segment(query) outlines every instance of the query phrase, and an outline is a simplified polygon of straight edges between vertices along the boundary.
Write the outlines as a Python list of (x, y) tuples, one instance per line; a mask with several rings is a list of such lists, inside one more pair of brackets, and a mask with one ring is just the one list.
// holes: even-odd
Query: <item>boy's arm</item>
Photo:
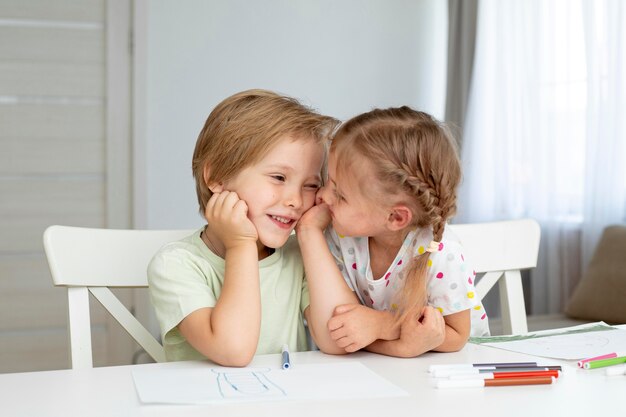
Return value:
[(219, 237), (225, 248), (225, 275), (221, 293), (214, 307), (198, 309), (183, 319), (179, 325), (180, 332), (194, 348), (211, 360), (225, 366), (245, 366), (251, 361), (255, 353), (260, 333), (261, 309), (257, 242), (258, 237), (253, 224), (247, 217), (247, 205), (233, 192), (224, 191), (213, 195), (207, 204), (205, 215), (213, 232)]
[(183, 319), (178, 327), (181, 333), (192, 346), (209, 359), (223, 366), (246, 366), (252, 359), (255, 353), (260, 333), (261, 306), (260, 297), (258, 260), (256, 244), (227, 250), (225, 255), (226, 265), (224, 281), (220, 296), (213, 308), (202, 308), (193, 312)]
[(345, 350), (337, 346), (330, 336), (328, 325), (328, 320), (332, 317), (335, 307), (341, 304), (351, 304), (358, 303), (357, 297), (345, 282), (327, 245), (323, 232), (324, 227), (329, 223), (330, 218), (326, 204), (314, 206), (300, 219), (297, 228), (297, 236), (304, 263), (309, 291), (310, 302), (307, 321), (312, 336), (317, 346), (325, 353), (338, 354), (346, 354)]

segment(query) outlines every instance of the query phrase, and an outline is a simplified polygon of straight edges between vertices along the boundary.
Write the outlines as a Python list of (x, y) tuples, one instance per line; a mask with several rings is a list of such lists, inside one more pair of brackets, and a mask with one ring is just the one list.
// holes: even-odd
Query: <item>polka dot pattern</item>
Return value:
[[(385, 310), (394, 311), (398, 309), (396, 293), (404, 288), (406, 270), (415, 256), (423, 255), (432, 238), (432, 230), (420, 229), (415, 232), (409, 233), (395, 257), (386, 270), (378, 276), (373, 276), (370, 264), (368, 239), (337, 235), (331, 230), (327, 232), (326, 237), (333, 256), (337, 262), (344, 278), (351, 288), (355, 289), (361, 303), (381, 311)], [(471, 336), (489, 335), (487, 315), (475, 292), (474, 283), (477, 274), (463, 254), (463, 250), (457, 238), (447, 228), (436, 251), (428, 254), (427, 267), (427, 288), (429, 305), (435, 306), (444, 316), (466, 310), (470, 311), (472, 323)]]

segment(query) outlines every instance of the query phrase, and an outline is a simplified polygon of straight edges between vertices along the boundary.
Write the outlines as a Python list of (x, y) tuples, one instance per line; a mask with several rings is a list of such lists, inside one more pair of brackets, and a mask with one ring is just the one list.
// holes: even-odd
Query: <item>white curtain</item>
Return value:
[(552, 313), (561, 311), (586, 265), (602, 230), (608, 224), (625, 222), (626, 216), (626, 44), (626, 3), (619, 0), (481, 0), (479, 5), (475, 59), (463, 140), (464, 181), (461, 187), (458, 222), (471, 222), (530, 217), (537, 219), (542, 225), (542, 240), (538, 267), (531, 274), (531, 312), (536, 313)]

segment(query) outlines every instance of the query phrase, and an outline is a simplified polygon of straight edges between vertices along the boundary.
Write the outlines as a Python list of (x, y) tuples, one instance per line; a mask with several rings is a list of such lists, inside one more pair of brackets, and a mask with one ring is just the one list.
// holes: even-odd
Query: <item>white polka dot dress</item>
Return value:
[[(328, 229), (326, 233), (326, 238), (332, 254), (347, 283), (356, 293), (361, 303), (377, 310), (386, 310), (393, 311), (397, 309), (396, 300), (396, 293), (404, 287), (405, 269), (413, 257), (424, 253), (432, 239), (432, 231), (428, 229), (419, 229), (408, 234), (394, 260), (382, 277), (373, 277), (370, 267), (368, 240), (366, 237), (343, 237)], [(427, 282), (428, 304), (438, 309), (444, 316), (469, 309), (471, 310), (471, 336), (484, 336), (489, 335), (488, 317), (481, 302), (477, 298), (474, 282), (476, 274), (463, 253), (463, 248), (454, 233), (446, 229), (437, 251), (431, 253), (428, 263), (428, 277)]]

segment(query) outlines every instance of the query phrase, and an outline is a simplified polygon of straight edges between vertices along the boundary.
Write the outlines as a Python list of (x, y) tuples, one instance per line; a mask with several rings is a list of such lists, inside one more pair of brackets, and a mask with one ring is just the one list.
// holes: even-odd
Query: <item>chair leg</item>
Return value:
[(92, 355), (91, 330), (89, 302), (89, 295), (87, 287), (67, 287), (68, 295), (69, 333), (71, 356), (71, 365), (72, 369), (84, 369), (93, 367)]
[(505, 272), (503, 277), (499, 281), (499, 289), (502, 312), (502, 318), (503, 334), (520, 334), (528, 332), (527, 322), (522, 283), (520, 270), (515, 270)]

